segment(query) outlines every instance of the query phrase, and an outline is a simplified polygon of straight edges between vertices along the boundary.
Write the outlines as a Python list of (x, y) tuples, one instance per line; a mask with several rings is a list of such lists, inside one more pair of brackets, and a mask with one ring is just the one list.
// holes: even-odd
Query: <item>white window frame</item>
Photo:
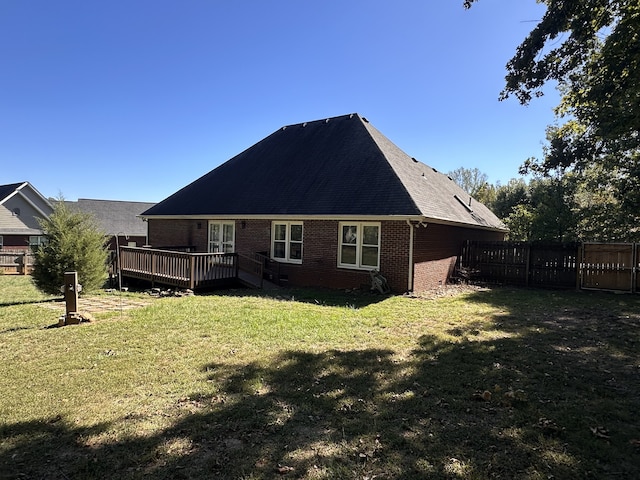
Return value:
[[(213, 220), (209, 220), (207, 227), (208, 228), (207, 239), (207, 251), (210, 253), (235, 253), (235, 222)], [(216, 241), (212, 240), (212, 228), (214, 225), (218, 225), (221, 238)], [(225, 227), (232, 228), (232, 239), (225, 241), (224, 239)], [(218, 247), (216, 251), (215, 244)], [(227, 249), (224, 247), (230, 247)]]
[[(381, 222), (339, 222), (338, 231), (338, 251), (337, 253), (338, 267), (343, 268), (362, 270), (380, 270), (381, 236)], [(373, 247), (377, 248), (377, 254), (376, 265), (362, 265), (363, 255), (363, 247)], [(378, 231), (377, 240), (377, 245), (371, 244), (363, 244), (364, 238), (363, 232), (364, 227), (377, 227)], [(356, 263), (345, 263), (342, 259), (343, 246), (355, 246), (356, 252)], [(355, 227), (355, 232), (356, 237), (353, 243), (345, 242), (343, 236), (343, 227)]]
[(29, 247), (33, 249), (47, 244), (47, 241), (46, 236), (42, 235), (30, 235), (29, 238)]
[[(275, 261), (284, 263), (303, 264), (304, 239), (304, 225), (302, 221), (272, 221), (271, 246), (270, 258)], [(300, 226), (302, 230), (302, 238), (299, 240), (293, 240), (291, 237), (291, 226)], [(275, 257), (276, 243), (285, 243), (285, 257)], [(300, 258), (291, 258), (291, 248), (292, 244), (300, 245)], [(285, 225), (285, 239), (276, 239), (276, 230), (278, 226), (282, 226)]]

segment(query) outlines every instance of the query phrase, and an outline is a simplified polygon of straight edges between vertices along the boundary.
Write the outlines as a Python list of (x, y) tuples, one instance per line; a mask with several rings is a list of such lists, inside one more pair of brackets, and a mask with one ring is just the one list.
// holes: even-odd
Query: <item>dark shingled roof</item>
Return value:
[(70, 208), (83, 212), (92, 214), (95, 218), (101, 229), (107, 234), (113, 235), (120, 234), (135, 236), (145, 236), (147, 232), (147, 225), (139, 216), (143, 211), (147, 210), (155, 204), (148, 202), (116, 201), (108, 200), (86, 199), (79, 198), (77, 202), (69, 201), (64, 202)]
[(498, 218), (483, 205), (473, 200), (469, 206), (469, 196), (448, 177), (407, 155), (358, 114), (353, 114), (283, 127), (143, 213), (143, 217), (236, 216), (300, 216), (345, 217), (390, 216), (413, 217), (501, 230), (506, 229)]

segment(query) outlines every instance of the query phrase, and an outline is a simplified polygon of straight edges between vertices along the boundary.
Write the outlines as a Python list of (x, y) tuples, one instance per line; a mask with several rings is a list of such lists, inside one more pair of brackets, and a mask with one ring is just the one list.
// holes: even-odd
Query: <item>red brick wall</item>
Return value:
[(207, 252), (208, 230), (208, 222), (205, 220), (177, 220), (149, 219), (148, 224), (148, 235), (149, 243), (153, 248), (174, 247), (196, 247), (194, 251), (201, 252)]
[(237, 252), (251, 257), (254, 253), (261, 252), (267, 252), (268, 256), (270, 251), (271, 225), (271, 220), (237, 220), (235, 224), (235, 247)]
[[(346, 269), (337, 267), (338, 242), (338, 221), (312, 221), (306, 220), (304, 224), (303, 264), (282, 264), (282, 272), (288, 276), (290, 286), (319, 286), (333, 288), (358, 288), (371, 283), (368, 271)], [(381, 272), (386, 278), (393, 291), (402, 292), (407, 291), (408, 265), (408, 249), (409, 227), (405, 222), (381, 222)], [(148, 224), (149, 244), (155, 248), (192, 246), (199, 253), (207, 250), (208, 221), (204, 220), (159, 220), (149, 219)], [(236, 252), (250, 256), (257, 252), (270, 252), (271, 244), (271, 220), (248, 220), (241, 220), (236, 220)]]
[[(500, 233), (430, 223), (427, 227), (411, 227), (404, 221), (383, 221), (381, 225), (381, 258), (380, 273), (385, 276), (390, 287), (395, 293), (403, 293), (409, 290), (409, 242), (411, 228), (414, 234), (413, 268), (413, 291), (420, 292), (445, 284), (452, 272), (464, 240), (502, 240), (504, 235)], [(282, 264), (281, 271), (287, 275), (291, 286), (315, 286), (344, 289), (371, 285), (368, 271), (337, 268), (339, 222), (330, 220), (305, 220), (304, 225), (303, 264)], [(150, 219), (148, 223), (149, 242), (154, 248), (188, 246), (195, 247), (195, 251), (207, 252), (208, 220), (156, 220)], [(236, 230), (236, 252), (250, 256), (257, 252), (271, 252), (271, 220), (235, 220)]]
[(414, 292), (418, 293), (427, 290), (446, 284), (452, 273), (463, 243), (467, 240), (504, 240), (504, 234), (496, 232), (429, 223), (426, 228), (421, 226), (414, 228)]

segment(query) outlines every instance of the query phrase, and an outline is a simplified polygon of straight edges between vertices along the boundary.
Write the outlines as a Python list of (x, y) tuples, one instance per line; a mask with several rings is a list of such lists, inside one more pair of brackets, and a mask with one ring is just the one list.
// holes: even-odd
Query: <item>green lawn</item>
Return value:
[(639, 296), (499, 288), (474, 290), (426, 299), (319, 291), (282, 291), (279, 298), (245, 290), (182, 298), (162, 298), (136, 310), (94, 314), (95, 322), (52, 329), (59, 313), (51, 308), (51, 298), (39, 294), (24, 276), (0, 276), (0, 478), (72, 479), (127, 478), (334, 479), (512, 479), (637, 478), (640, 467), (640, 302)]

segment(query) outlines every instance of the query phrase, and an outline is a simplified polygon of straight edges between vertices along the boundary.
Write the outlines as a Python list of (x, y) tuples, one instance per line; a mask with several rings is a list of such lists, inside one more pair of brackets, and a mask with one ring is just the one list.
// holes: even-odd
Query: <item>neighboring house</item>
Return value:
[(53, 212), (53, 208), (49, 201), (43, 196), (28, 182), (0, 185), (0, 251), (27, 251), (30, 247), (39, 245), (45, 239), (37, 219), (47, 218)]
[(91, 214), (95, 219), (99, 227), (109, 238), (109, 249), (115, 251), (116, 247), (116, 235), (119, 245), (132, 246), (142, 246), (147, 244), (147, 223), (139, 215), (155, 205), (154, 203), (142, 202), (120, 201), (88, 199), (79, 198), (77, 202), (71, 201), (65, 201), (66, 205), (71, 209)]
[(507, 229), (488, 208), (472, 199), (446, 175), (407, 155), (358, 114), (342, 116), (283, 127), (251, 147), (144, 212), (141, 216), (148, 220), (149, 242), (152, 247), (187, 246), (198, 252), (235, 252), (252, 257), (261, 252), (282, 267), (281, 271), (291, 286), (319, 286), (335, 288), (356, 288), (371, 284), (370, 271), (377, 270), (385, 277), (392, 290), (398, 292), (426, 290), (445, 283), (452, 273), (464, 240), (503, 240)]

